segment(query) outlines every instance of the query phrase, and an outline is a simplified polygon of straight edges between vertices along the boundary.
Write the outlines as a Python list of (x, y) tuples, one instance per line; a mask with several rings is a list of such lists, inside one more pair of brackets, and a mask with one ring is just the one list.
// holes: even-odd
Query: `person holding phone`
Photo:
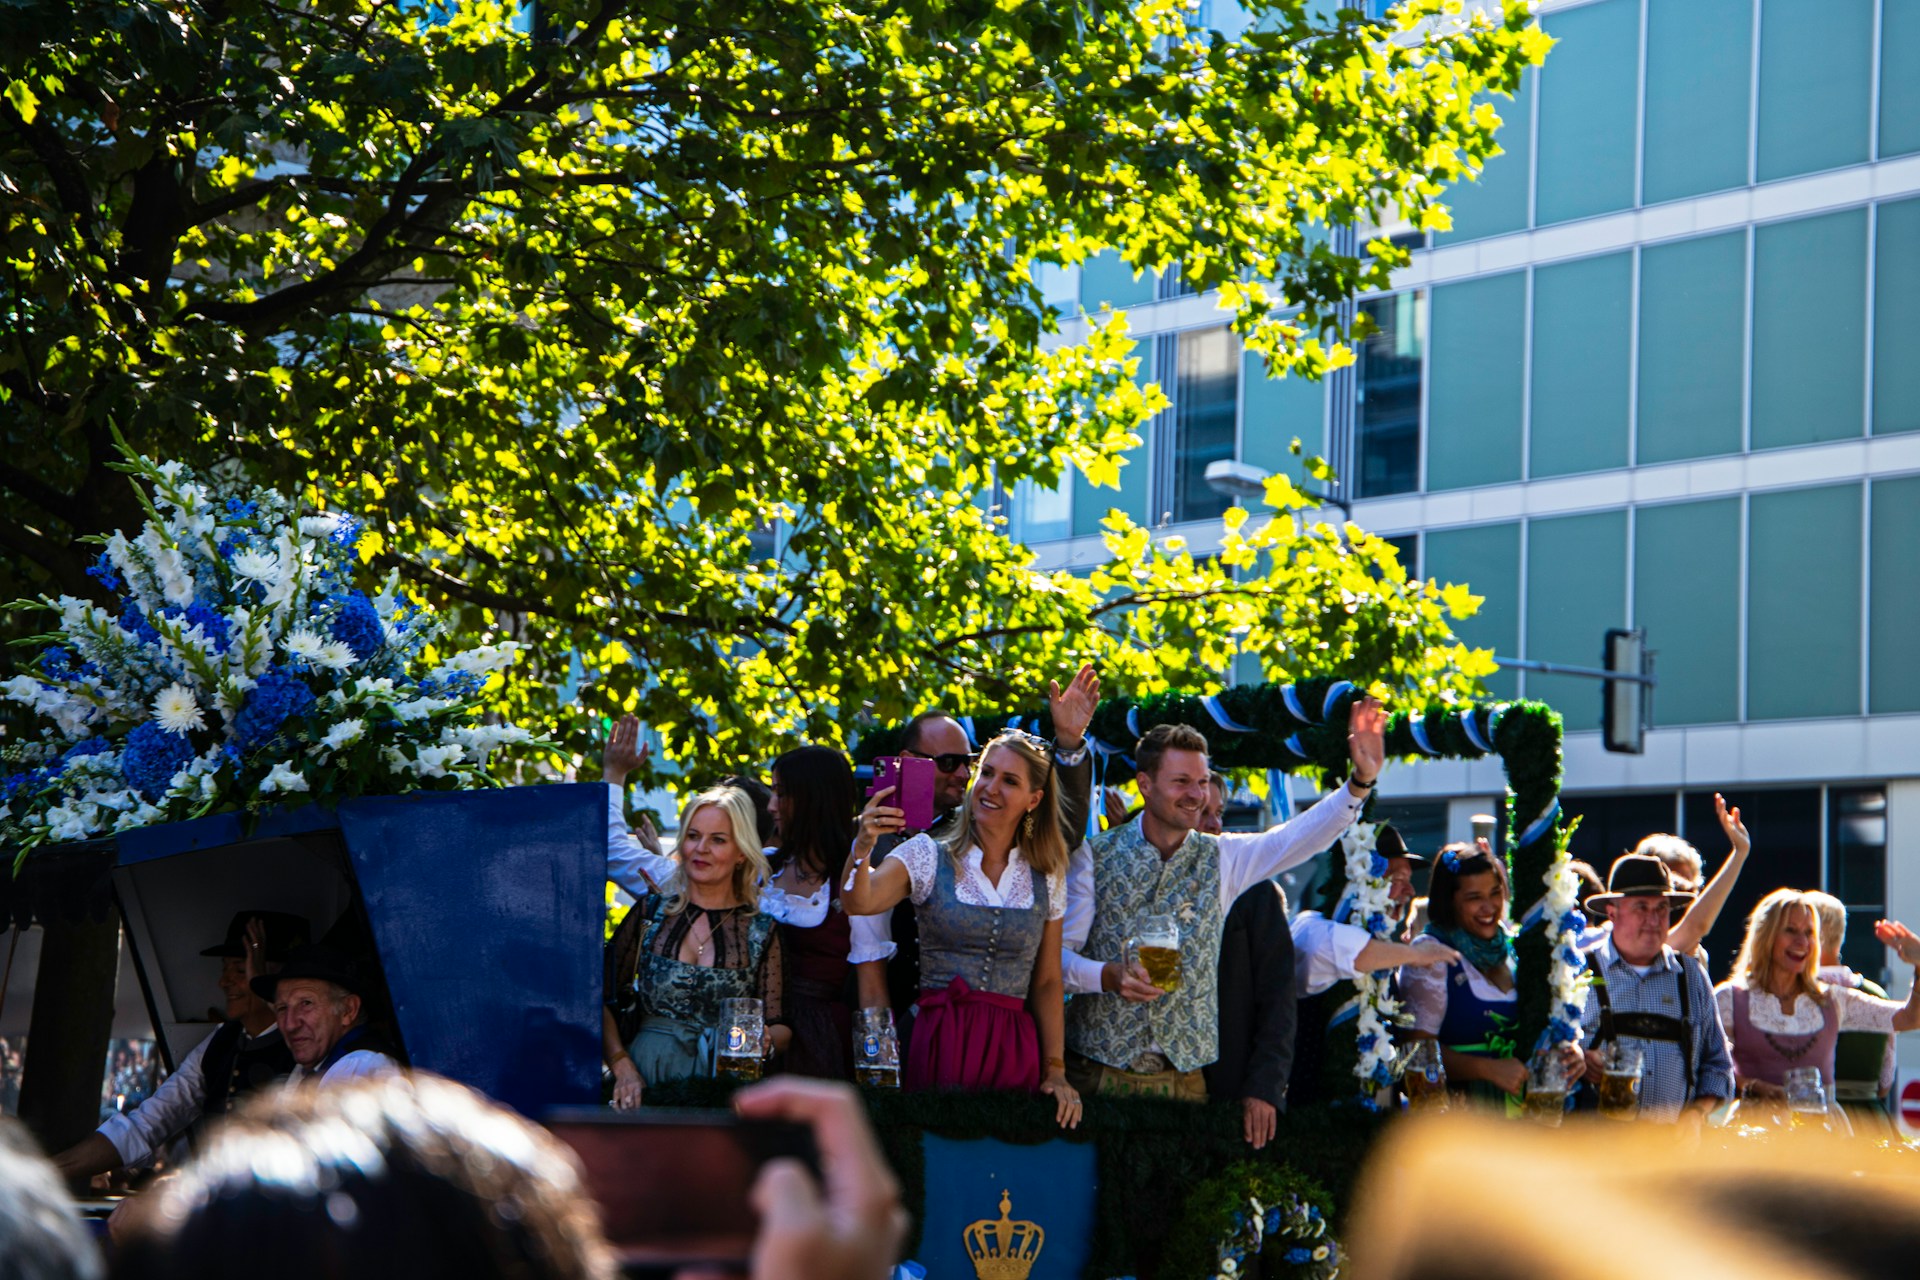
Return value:
[(842, 895), (847, 911), (860, 916), (888, 912), (904, 900), (913, 902), (919, 935), (922, 990), (917, 1027), (906, 1058), (905, 1087), (1041, 1091), (1054, 1096), (1059, 1124), (1076, 1128), (1082, 1115), (1080, 1097), (1065, 1076), (1064, 1007), (1060, 959), (1069, 849), (1060, 829), (1058, 789), (1048, 743), (1012, 729), (988, 743), (957, 819), (941, 839), (918, 833), (894, 848), (876, 869), (868, 859), (876, 841), (902, 828), (902, 810), (890, 804), (892, 788), (879, 790), (863, 811), (853, 849), (853, 872)]
[(784, 1069), (802, 1075), (832, 1079), (851, 1079), (852, 1012), (845, 995), (850, 971), (850, 923), (840, 901), (838, 886), (852, 840), (858, 797), (852, 766), (843, 752), (813, 744), (784, 753), (773, 764), (773, 805), (779, 845), (771, 860), (773, 872), (762, 893), (762, 910), (779, 920), (788, 967), (786, 999), (794, 1035)]
[(712, 1041), (723, 999), (759, 998), (767, 1030), (763, 1054), (787, 1048), (792, 1035), (784, 1009), (784, 956), (775, 918), (759, 910), (760, 892), (769, 872), (751, 799), (738, 788), (724, 787), (701, 792), (689, 801), (681, 817), (677, 865), (657, 893), (646, 893), (629, 912), (607, 945), (604, 981), (603, 1050), (615, 1082), (612, 1104), (617, 1110), (639, 1106), (645, 1084), (707, 1073), (713, 1060)]

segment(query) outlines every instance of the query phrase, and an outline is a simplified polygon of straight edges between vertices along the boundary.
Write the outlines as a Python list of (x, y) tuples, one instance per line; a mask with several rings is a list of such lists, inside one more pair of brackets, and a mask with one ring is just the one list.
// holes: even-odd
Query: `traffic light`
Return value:
[(1643, 754), (1645, 732), (1650, 723), (1652, 651), (1647, 648), (1645, 631), (1638, 629), (1611, 628), (1606, 631), (1603, 649), (1603, 666), (1607, 676), (1602, 682), (1604, 748), (1611, 753)]

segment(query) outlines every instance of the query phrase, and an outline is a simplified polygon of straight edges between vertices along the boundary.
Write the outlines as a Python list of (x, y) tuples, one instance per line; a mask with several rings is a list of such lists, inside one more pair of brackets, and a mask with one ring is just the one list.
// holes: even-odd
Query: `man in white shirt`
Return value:
[(295, 1066), (267, 1002), (249, 988), (249, 972), (279, 965), (293, 949), (307, 942), (308, 922), (300, 916), (277, 912), (241, 911), (234, 916), (224, 940), (200, 954), (221, 961), (219, 986), (225, 998), (226, 1023), (189, 1051), (159, 1088), (133, 1111), (111, 1115), (97, 1132), (54, 1157), (56, 1168), (71, 1182), (119, 1168), (141, 1166), (177, 1139), (193, 1133), (204, 1122), (225, 1113), (247, 1092), (282, 1080)]
[(310, 1080), (325, 1085), (395, 1071), (399, 1066), (373, 1033), (361, 1024), (363, 984), (358, 967), (344, 953), (324, 945), (313, 945), (295, 951), (279, 974), (253, 980), (255, 993), (271, 998), (276, 1020), (296, 1063), (286, 1086), (295, 1089)]
[[(1384, 714), (1376, 701), (1362, 697), (1351, 707), (1349, 743), (1353, 772), (1346, 784), (1298, 817), (1263, 832), (1205, 835), (1197, 830), (1209, 795), (1210, 775), (1205, 737), (1187, 725), (1158, 725), (1141, 739), (1134, 752), (1144, 809), (1138, 819), (1103, 834), (1076, 854), (1069, 875), (1062, 965), (1066, 990), (1090, 997), (1068, 1003), (1068, 1075), (1082, 1092), (1145, 1092), (1198, 1100), (1207, 1096), (1201, 1069), (1217, 1057), (1217, 967), (1224, 917), (1243, 890), (1329, 849), (1360, 812), (1384, 762)], [(1125, 940), (1145, 915), (1170, 915), (1180, 928), (1180, 985), (1165, 995), (1149, 982), (1143, 969), (1124, 963)]]

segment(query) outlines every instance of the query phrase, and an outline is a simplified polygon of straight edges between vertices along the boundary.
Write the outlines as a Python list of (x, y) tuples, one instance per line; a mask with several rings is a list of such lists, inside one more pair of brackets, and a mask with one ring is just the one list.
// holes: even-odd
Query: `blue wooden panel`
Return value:
[(965, 1243), (966, 1227), (978, 1221), (998, 1221), (1002, 1191), (1010, 1193), (1010, 1218), (1038, 1224), (1046, 1234), (1030, 1275), (1033, 1280), (1078, 1280), (1086, 1265), (1093, 1235), (1096, 1191), (1096, 1146), (1090, 1142), (1053, 1141), (1031, 1147), (990, 1140), (955, 1141), (927, 1133), (923, 1140), (927, 1201), (922, 1210), (923, 1227), (918, 1259), (930, 1277), (963, 1277), (975, 1274)]
[(341, 805), (340, 820), (411, 1064), (449, 1076), (527, 1113), (557, 1105), (599, 1101), (601, 954), (606, 848), (604, 784), (576, 784), (365, 799)]
[(239, 813), (224, 813), (188, 821), (132, 830), (116, 836), (119, 865), (126, 865), (192, 851), (339, 828), (339, 819), (332, 809), (316, 805), (305, 805), (294, 808), (269, 810), (259, 816), (249, 831)]

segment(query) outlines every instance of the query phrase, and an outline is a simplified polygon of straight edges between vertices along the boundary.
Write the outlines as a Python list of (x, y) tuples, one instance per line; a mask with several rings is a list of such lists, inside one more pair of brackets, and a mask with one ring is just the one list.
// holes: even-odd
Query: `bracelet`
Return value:
[(1348, 781), (1349, 786), (1357, 786), (1363, 790), (1371, 791), (1375, 789), (1377, 785), (1377, 778), (1370, 781), (1362, 781), (1354, 774), (1350, 774)]
[(1084, 736), (1081, 745), (1070, 751), (1063, 751), (1055, 743), (1054, 750), (1054, 764), (1059, 767), (1071, 768), (1079, 765), (1086, 759), (1090, 748)]

